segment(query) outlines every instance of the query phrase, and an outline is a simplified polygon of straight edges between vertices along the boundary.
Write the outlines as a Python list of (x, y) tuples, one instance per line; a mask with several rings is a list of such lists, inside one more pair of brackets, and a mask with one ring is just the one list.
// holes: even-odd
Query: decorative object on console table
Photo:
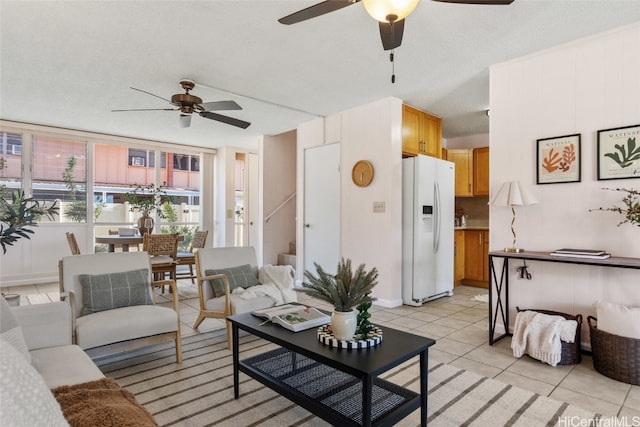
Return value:
[(600, 180), (634, 178), (640, 178), (640, 125), (634, 125), (625, 127), (601, 130), (598, 131), (597, 154), (597, 168), (598, 172), (597, 179)]
[(489, 205), (494, 206), (505, 206), (510, 207), (512, 211), (511, 232), (513, 236), (513, 242), (512, 247), (504, 248), (505, 252), (524, 252), (524, 249), (516, 247), (516, 234), (514, 229), (515, 215), (515, 206), (524, 206), (536, 204), (538, 203), (537, 199), (518, 181), (509, 181), (502, 184), (497, 194), (490, 200)]
[(537, 140), (537, 159), (536, 170), (537, 184), (568, 183), (581, 181), (581, 134), (576, 134), (558, 137), (542, 139)]
[(624, 215), (624, 219), (618, 223), (618, 227), (627, 222), (635, 225), (640, 226), (640, 191), (632, 189), (620, 188), (602, 188), (606, 190), (626, 192), (627, 194), (622, 200), (625, 206), (624, 208), (617, 206), (606, 208), (601, 207), (596, 209), (590, 209), (589, 212), (598, 211), (609, 211), (619, 213)]
[(357, 325), (357, 316), (354, 310), (356, 306), (371, 300), (370, 294), (373, 288), (377, 283), (378, 273), (375, 267), (368, 272), (365, 271), (365, 264), (361, 264), (353, 274), (350, 260), (342, 258), (338, 264), (336, 275), (327, 274), (318, 264), (314, 263), (318, 275), (317, 277), (307, 270), (304, 274), (307, 281), (303, 282), (303, 288), (298, 290), (306, 293), (310, 296), (332, 304), (334, 308), (331, 319), (332, 332), (335, 338), (339, 340), (350, 341), (354, 336)]
[(576, 249), (575, 249), (559, 249), (550, 253), (551, 256), (566, 257), (582, 258), (595, 259), (605, 259), (610, 258), (611, 255), (603, 250)]

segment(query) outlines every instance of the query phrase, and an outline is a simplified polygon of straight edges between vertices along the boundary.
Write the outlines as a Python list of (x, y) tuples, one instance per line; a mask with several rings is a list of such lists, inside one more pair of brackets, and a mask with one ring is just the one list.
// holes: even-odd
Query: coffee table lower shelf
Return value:
[[(362, 425), (363, 416), (363, 379), (356, 377), (284, 348), (274, 350), (239, 361), (239, 370), (254, 378), (287, 398), (334, 425)], [(373, 426), (393, 425), (421, 406), (420, 394), (376, 377), (373, 379), (371, 413), (371, 421)]]

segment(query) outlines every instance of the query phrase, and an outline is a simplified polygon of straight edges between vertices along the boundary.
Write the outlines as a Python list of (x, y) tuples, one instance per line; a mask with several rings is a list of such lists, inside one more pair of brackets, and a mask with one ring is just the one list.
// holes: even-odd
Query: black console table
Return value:
[[(606, 259), (597, 259), (553, 256), (548, 252), (525, 252), (517, 253), (498, 251), (491, 251), (489, 257), (489, 344), (492, 345), (506, 336), (510, 336), (509, 329), (509, 260), (525, 260), (597, 266), (636, 269), (640, 269), (640, 258), (611, 257)], [(499, 337), (495, 337), (495, 329), (499, 314), (505, 328), (505, 333)], [(503, 258), (502, 268), (499, 276), (496, 275), (494, 263), (494, 258)], [(495, 311), (494, 308), (494, 290), (495, 292)]]

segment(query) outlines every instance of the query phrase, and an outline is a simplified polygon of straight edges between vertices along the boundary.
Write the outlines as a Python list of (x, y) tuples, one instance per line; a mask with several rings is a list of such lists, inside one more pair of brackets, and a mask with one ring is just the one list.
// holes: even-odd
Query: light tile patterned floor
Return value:
[[(387, 326), (436, 339), (437, 343), (430, 351), (430, 364), (446, 363), (547, 396), (605, 414), (640, 420), (640, 386), (633, 386), (607, 378), (594, 370), (590, 355), (583, 355), (583, 362), (578, 365), (552, 367), (525, 356), (519, 359), (514, 358), (510, 346), (510, 339), (504, 339), (490, 347), (488, 343), (487, 303), (474, 301), (472, 297), (487, 292), (481, 289), (463, 286), (455, 288), (453, 297), (447, 297), (427, 303), (420, 307), (403, 306), (394, 308), (371, 307), (372, 323)], [(217, 319), (206, 319), (197, 331), (192, 328), (199, 309), (197, 289), (189, 280), (180, 280), (179, 285), (181, 326), (183, 337), (225, 327), (224, 322)], [(58, 283), (1, 289), (3, 293), (17, 293), (21, 295), (21, 304), (37, 304), (58, 300)], [(329, 309), (331, 308), (300, 293), (300, 301), (307, 304)], [(170, 305), (171, 294), (157, 294), (156, 303)]]

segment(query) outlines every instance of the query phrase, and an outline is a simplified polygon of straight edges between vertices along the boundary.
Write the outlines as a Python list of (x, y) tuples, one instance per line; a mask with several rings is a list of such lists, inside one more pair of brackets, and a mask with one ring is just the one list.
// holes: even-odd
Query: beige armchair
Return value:
[[(223, 319), (232, 314), (242, 313), (273, 306), (275, 303), (273, 299), (267, 296), (258, 296), (246, 300), (231, 292), (235, 286), (245, 287), (258, 283), (258, 270), (255, 249), (251, 247), (223, 247), (221, 248), (207, 248), (199, 249), (195, 254), (195, 259), (200, 308), (199, 314), (194, 325), (195, 330), (207, 318), (218, 318)], [(226, 322), (229, 349), (231, 347), (231, 328), (229, 322)]]
[[(73, 342), (92, 357), (104, 355), (168, 341), (175, 341), (177, 363), (182, 363), (180, 325), (178, 307), (178, 294), (175, 280), (152, 281), (152, 272), (148, 254), (144, 252), (120, 252), (116, 253), (102, 253), (64, 257), (59, 263), (60, 285), (62, 294), (68, 293), (71, 300), (73, 319)], [(173, 292), (173, 309), (154, 305), (152, 290), (154, 286), (170, 286)]]

